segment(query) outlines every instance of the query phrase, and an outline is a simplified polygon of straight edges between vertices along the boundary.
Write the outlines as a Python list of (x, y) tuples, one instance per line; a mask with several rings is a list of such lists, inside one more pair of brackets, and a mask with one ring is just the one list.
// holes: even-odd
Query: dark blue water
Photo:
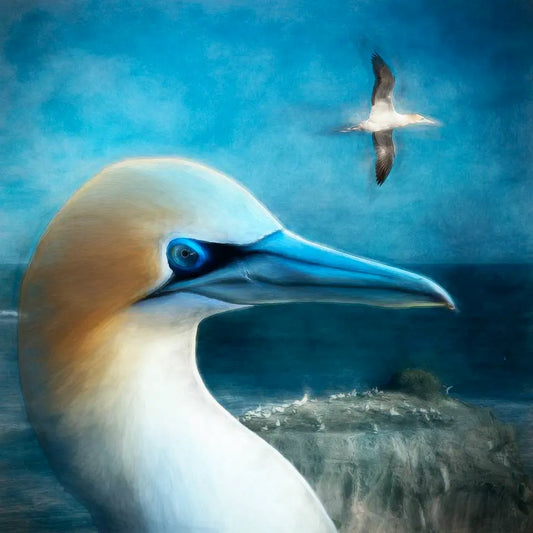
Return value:
[(354, 388), (365, 388), (385, 383), (394, 372), (407, 367), (423, 368), (436, 374), (445, 385), (454, 387), (449, 391), (464, 396), (530, 402), (533, 398), (533, 267), (524, 265), (489, 265), (485, 266), (447, 265), (437, 266), (409, 267), (429, 275), (443, 285), (454, 297), (460, 312), (454, 313), (444, 309), (422, 309), (402, 310), (343, 305), (300, 305), (263, 307), (212, 318), (201, 325), (199, 340), (199, 364), (208, 384), (216, 394), (223, 395), (231, 391), (237, 409), (241, 390), (255, 400), (281, 394), (298, 395), (307, 389), (316, 394)]
[[(411, 268), (431, 276), (453, 295), (460, 310), (458, 314), (439, 309), (392, 310), (342, 305), (297, 305), (261, 307), (213, 317), (201, 325), (199, 337), (199, 366), (209, 388), (227, 408), (236, 414), (252, 406), (301, 396), (305, 391), (314, 395), (379, 386), (399, 369), (416, 367), (434, 372), (452, 395), (490, 408), (500, 417), (515, 426), (525, 467), (533, 475), (533, 265), (425, 265)], [(0, 413), (0, 530), (83, 530), (92, 528), (88, 516), (56, 483), (27, 424), (19, 389), (16, 359), (16, 303), (21, 267), (5, 266), (0, 272), (0, 390), (2, 406)]]

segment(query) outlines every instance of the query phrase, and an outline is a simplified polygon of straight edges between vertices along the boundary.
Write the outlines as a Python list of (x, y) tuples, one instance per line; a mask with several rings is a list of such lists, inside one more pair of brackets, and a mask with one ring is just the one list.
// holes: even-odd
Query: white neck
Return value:
[[(113, 342), (119, 352), (107, 383), (113, 383), (113, 390), (103, 390), (89, 411), (80, 427), (80, 413), (72, 414), (72, 423), (80, 429), (77, 455), (84, 458), (79, 475), (82, 482), (90, 481), (82, 491), (86, 500), (102, 521), (127, 528), (134, 524), (150, 531), (211, 531), (233, 533), (253, 531), (262, 532), (331, 532), (334, 528), (317, 498), (302, 477), (279, 453), (242, 425), (219, 405), (206, 389), (195, 364), (196, 329), (202, 318), (217, 311), (211, 305), (207, 314), (201, 306), (210, 300), (199, 298), (188, 302), (188, 313), (167, 314), (169, 302), (156, 302), (135, 307), (128, 311), (125, 326)], [(94, 432), (95, 420), (100, 429)]]

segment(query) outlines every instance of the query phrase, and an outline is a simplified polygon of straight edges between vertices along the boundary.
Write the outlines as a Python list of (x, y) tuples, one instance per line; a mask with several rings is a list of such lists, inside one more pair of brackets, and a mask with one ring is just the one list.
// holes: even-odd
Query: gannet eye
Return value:
[(175, 239), (170, 242), (167, 248), (167, 258), (171, 269), (175, 271), (184, 272), (189, 272), (198, 270), (205, 264), (208, 258), (208, 252), (201, 244), (194, 240), (181, 238), (183, 239)]

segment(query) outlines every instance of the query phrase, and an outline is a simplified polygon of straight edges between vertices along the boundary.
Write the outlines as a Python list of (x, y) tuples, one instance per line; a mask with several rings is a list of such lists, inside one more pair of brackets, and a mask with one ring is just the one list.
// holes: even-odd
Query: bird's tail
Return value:
[(347, 125), (340, 128), (334, 130), (335, 132), (340, 133), (348, 133), (356, 131), (361, 131), (362, 129), (361, 125)]

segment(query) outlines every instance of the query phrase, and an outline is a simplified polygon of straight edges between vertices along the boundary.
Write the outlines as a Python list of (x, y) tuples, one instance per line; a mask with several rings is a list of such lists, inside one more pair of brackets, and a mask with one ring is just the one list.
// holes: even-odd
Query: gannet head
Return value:
[(424, 125), (422, 124), (433, 125), (439, 125), (439, 122), (433, 119), (424, 116), (419, 114), (410, 114), (409, 116), (408, 114), (409, 122), (409, 123), (413, 124), (417, 124)]
[(87, 183), (64, 207), (51, 223), (40, 243), (25, 278), (22, 294), (22, 305), (25, 314), (39, 312), (43, 317), (62, 315), (61, 325), (84, 318), (84, 329), (92, 321), (102, 321), (125, 308), (149, 300), (162, 302), (177, 295), (188, 293), (209, 298), (214, 312), (226, 308), (259, 304), (302, 301), (347, 302), (389, 307), (406, 307), (455, 306), (446, 291), (433, 282), (419, 275), (370, 260), (345, 254), (305, 240), (288, 231), (246, 190), (230, 178), (208, 167), (182, 159), (134, 159), (109, 166)]

